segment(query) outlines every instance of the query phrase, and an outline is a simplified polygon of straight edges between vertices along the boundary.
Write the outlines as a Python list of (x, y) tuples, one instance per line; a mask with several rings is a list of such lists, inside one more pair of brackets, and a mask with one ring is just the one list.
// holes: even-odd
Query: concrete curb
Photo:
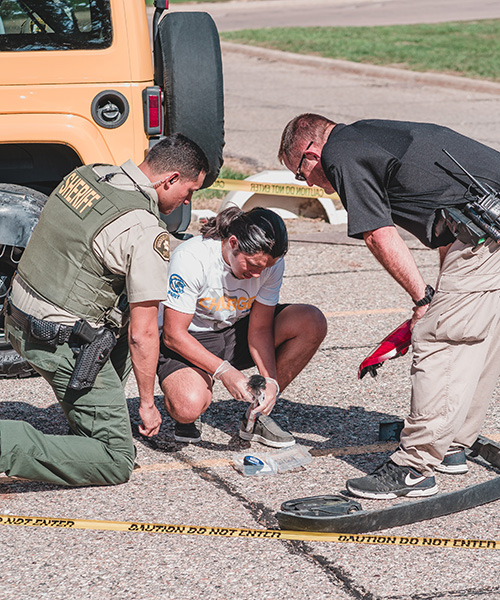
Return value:
[[(365, 246), (364, 240), (352, 238), (347, 235), (347, 224), (339, 225), (326, 224), (325, 228), (321, 231), (291, 231), (288, 236), (290, 242), (309, 244), (327, 244), (351, 246)], [(434, 250), (426, 247), (422, 244), (412, 235), (398, 227), (398, 232), (405, 241), (410, 250), (420, 250), (432, 252), (437, 252)], [(292, 226), (297, 226), (300, 228), (300, 221), (297, 225), (294, 220)]]
[(325, 69), (334, 72), (349, 73), (360, 76), (375, 77), (392, 80), (405, 81), (414, 84), (451, 88), (466, 91), (500, 95), (500, 83), (488, 81), (435, 73), (409, 71), (395, 68), (372, 65), (341, 60), (299, 54), (228, 42), (221, 42), (222, 53), (237, 53), (273, 61)]

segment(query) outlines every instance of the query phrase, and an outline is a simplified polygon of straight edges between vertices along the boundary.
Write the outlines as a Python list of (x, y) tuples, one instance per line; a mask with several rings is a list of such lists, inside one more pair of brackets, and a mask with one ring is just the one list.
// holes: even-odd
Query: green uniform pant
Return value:
[(75, 363), (73, 352), (67, 343), (53, 349), (27, 340), (27, 336), (7, 315), (5, 329), (11, 344), (51, 385), (74, 435), (45, 435), (26, 422), (8, 420), (0, 421), (0, 471), (27, 479), (74, 486), (95, 485), (112, 485), (126, 482), (130, 477), (134, 463), (134, 449), (129, 415), (124, 392), (124, 385), (131, 368), (127, 336), (122, 336), (113, 350), (111, 356), (98, 375), (93, 388), (79, 391), (69, 389), (68, 385)]

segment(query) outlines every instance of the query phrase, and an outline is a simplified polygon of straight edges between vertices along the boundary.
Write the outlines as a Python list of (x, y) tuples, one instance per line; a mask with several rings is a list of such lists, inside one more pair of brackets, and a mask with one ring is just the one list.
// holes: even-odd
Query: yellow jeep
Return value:
[[(120, 164), (131, 157), (137, 164), (142, 161), (148, 149), (164, 135), (178, 131), (196, 141), (207, 154), (211, 168), (204, 185), (208, 186), (215, 180), (221, 166), (224, 140), (222, 73), (219, 37), (214, 22), (207, 13), (168, 13), (168, 0), (157, 0), (150, 33), (144, 0), (0, 0), (0, 306), (5, 298), (13, 274), (48, 195), (67, 173), (82, 164), (95, 163)], [(0, 377), (30, 376), (32, 370), (10, 349), (3, 336), (3, 322), (0, 317)], [(167, 220), (168, 229), (179, 234), (190, 224), (190, 210), (189, 206), (172, 214)]]

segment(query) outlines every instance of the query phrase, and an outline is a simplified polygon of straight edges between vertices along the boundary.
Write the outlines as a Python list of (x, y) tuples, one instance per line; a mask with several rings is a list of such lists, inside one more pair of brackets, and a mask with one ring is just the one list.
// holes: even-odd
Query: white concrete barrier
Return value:
[[(275, 211), (284, 219), (296, 218), (300, 216), (311, 218), (320, 218), (332, 224), (342, 224), (347, 222), (347, 212), (343, 209), (337, 209), (331, 199), (326, 197), (310, 198), (282, 195), (273, 195), (239, 191), (233, 191), (228, 193), (220, 205), (219, 212), (231, 205), (235, 205), (245, 210), (249, 210), (254, 207), (259, 206), (265, 207)], [(296, 181), (292, 172), (285, 170), (266, 170), (246, 178), (247, 181), (263, 182), (273, 184), (284, 184), (303, 185), (307, 187), (305, 183)]]

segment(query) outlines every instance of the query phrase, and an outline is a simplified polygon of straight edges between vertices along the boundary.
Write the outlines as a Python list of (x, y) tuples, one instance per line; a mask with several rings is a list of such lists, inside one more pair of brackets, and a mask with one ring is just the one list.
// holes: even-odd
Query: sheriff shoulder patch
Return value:
[(158, 234), (154, 241), (153, 248), (165, 261), (169, 260), (170, 254), (170, 242), (169, 235), (167, 232), (163, 232)]

